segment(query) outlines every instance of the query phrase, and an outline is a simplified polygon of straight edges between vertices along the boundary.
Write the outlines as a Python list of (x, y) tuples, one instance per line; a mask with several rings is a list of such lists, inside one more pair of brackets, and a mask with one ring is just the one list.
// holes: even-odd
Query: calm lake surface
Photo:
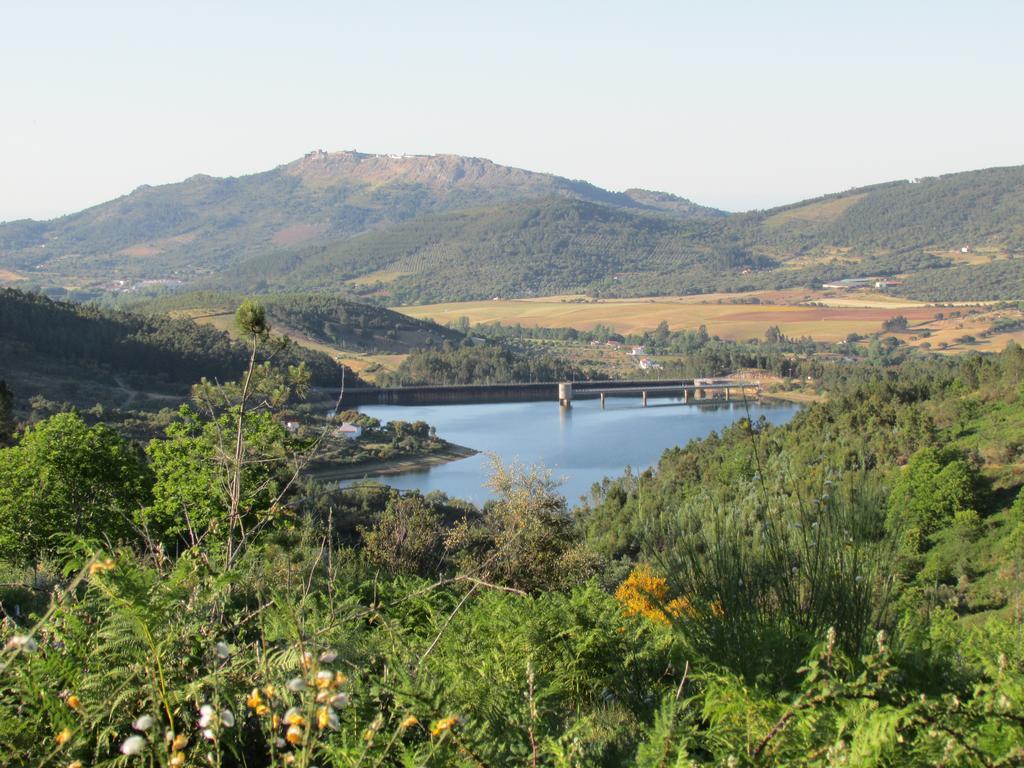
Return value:
[(598, 400), (575, 400), (571, 408), (563, 409), (555, 402), (498, 403), (428, 406), (361, 406), (359, 410), (384, 422), (393, 420), (424, 421), (437, 427), (437, 434), (448, 441), (483, 452), (472, 457), (413, 472), (378, 478), (399, 489), (439, 490), (451, 496), (480, 503), (491, 495), (483, 485), (489, 470), (488, 452), (497, 454), (505, 464), (515, 460), (527, 465), (543, 465), (563, 482), (561, 489), (571, 505), (590, 492), (591, 485), (603, 478), (620, 476), (628, 465), (638, 471), (654, 465), (665, 449), (705, 436), (750, 414), (755, 421), (762, 415), (775, 424), (786, 423), (800, 408), (789, 403), (685, 405), (674, 399), (653, 399), (647, 409), (641, 406), (640, 397), (608, 398), (606, 409), (602, 411)]

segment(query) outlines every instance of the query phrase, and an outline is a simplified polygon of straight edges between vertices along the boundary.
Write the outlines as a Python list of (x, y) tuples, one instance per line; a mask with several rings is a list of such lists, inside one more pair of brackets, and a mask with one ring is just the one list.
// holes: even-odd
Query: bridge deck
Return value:
[(660, 384), (648, 386), (638, 386), (607, 388), (593, 388), (581, 389), (574, 387), (572, 391), (573, 398), (579, 395), (597, 395), (603, 393), (607, 395), (624, 394), (691, 391), (697, 390), (732, 389), (743, 389), (756, 388), (755, 384), (740, 382), (733, 382), (729, 383), (699, 384), (690, 383), (686, 384), (668, 385)]

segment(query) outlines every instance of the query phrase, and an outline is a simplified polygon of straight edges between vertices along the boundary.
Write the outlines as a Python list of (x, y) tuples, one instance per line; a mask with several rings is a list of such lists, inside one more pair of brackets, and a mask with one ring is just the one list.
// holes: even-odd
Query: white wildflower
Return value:
[(200, 707), (200, 711), (199, 728), (208, 728), (212, 723), (214, 718), (215, 712), (214, 708), (210, 704), (205, 704)]
[(145, 714), (137, 718), (132, 724), (133, 729), (142, 732), (149, 730), (155, 724), (155, 720), (152, 716)]
[(141, 754), (146, 745), (146, 741), (141, 735), (132, 735), (125, 739), (121, 745), (120, 750), (125, 756), (132, 756)]

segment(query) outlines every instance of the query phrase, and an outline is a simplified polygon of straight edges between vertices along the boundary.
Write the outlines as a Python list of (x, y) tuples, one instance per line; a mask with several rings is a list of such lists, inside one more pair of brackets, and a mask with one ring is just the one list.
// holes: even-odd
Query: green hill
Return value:
[[(19, 396), (26, 399), (37, 394), (82, 406), (97, 404), (139, 407), (143, 405), (178, 405), (187, 395), (190, 386), (202, 377), (224, 381), (236, 379), (248, 363), (246, 348), (226, 333), (188, 319), (103, 309), (93, 306), (53, 301), (42, 296), (4, 288), (0, 293), (0, 375)], [(280, 354), (282, 364), (306, 363), (317, 386), (337, 387), (342, 377), (341, 368), (328, 356), (293, 345)], [(349, 383), (359, 380), (350, 370), (345, 377)]]
[[(465, 337), (457, 331), (428, 321), (415, 319), (379, 306), (327, 294), (282, 293), (261, 295), (259, 299), (274, 326), (290, 334), (299, 334), (314, 341), (349, 351), (389, 354), (404, 354), (416, 349), (440, 346), (446, 341), (458, 345)], [(246, 296), (241, 294), (200, 291), (180, 294), (170, 294), (154, 299), (128, 305), (139, 311), (181, 314), (186, 312), (197, 318), (203, 314), (231, 313)]]
[[(990, 169), (863, 187), (769, 210), (726, 214), (665, 193), (636, 190), (614, 193), (586, 183), (456, 156), (403, 157), (317, 152), (265, 173), (225, 180), (199, 175), (178, 184), (141, 188), (123, 198), (50, 222), (19, 221), (0, 225), (0, 279), (22, 280), (25, 285), (73, 290), (77, 297), (178, 285), (219, 290), (356, 292), (391, 302), (425, 302), (577, 292), (614, 296), (730, 291), (812, 285), (842, 277), (900, 275), (908, 296), (942, 299), (1021, 299), (1024, 263), (1014, 257), (1024, 251), (1024, 166)], [(959, 255), (969, 245), (970, 258)]]
[(141, 187), (121, 198), (49, 222), (19, 221), (0, 225), (0, 266), (58, 276), (104, 276), (119, 279), (186, 279), (227, 266), (255, 252), (282, 251), (299, 245), (331, 242), (432, 213), (529, 198), (556, 196), (595, 201), (615, 208), (662, 211), (677, 217), (719, 216), (724, 214), (668, 194), (639, 191), (613, 193), (584, 182), (498, 165), (487, 160), (448, 155), (399, 157), (344, 152), (338, 153), (313, 152), (298, 160), (263, 173), (229, 179), (198, 175), (176, 184)]

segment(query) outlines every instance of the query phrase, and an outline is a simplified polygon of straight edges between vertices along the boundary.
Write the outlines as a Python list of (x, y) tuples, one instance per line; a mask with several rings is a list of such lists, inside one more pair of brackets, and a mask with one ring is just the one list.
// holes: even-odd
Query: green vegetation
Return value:
[[(276, 366), (264, 308), (245, 302), (235, 316), (249, 353), (235, 382), (200, 381), (177, 419), (141, 453), (121, 438), (64, 413), (20, 433), (0, 454), (0, 558), (24, 583), (0, 587), (0, 753), (16, 764), (115, 766), (540, 766), (795, 765), (1006, 766), (1024, 763), (1024, 652), (1020, 608), (1024, 592), (1024, 453), (1024, 351), (1014, 344), (998, 355), (820, 364), (827, 397), (781, 427), (746, 420), (665, 454), (656, 468), (597, 483), (586, 505), (571, 511), (543, 471), (496, 465), (491, 481), (496, 498), (482, 507), (371, 485), (342, 491), (307, 482), (302, 472), (318, 454), (318, 438), (283, 430), (279, 419), (305, 395), (310, 375), (301, 365)], [(700, 342), (656, 331), (658, 344)]]
[[(212, 380), (228, 380), (244, 367), (248, 357), (245, 347), (223, 332), (186, 320), (157, 315), (145, 315), (53, 301), (38, 295), (5, 288), (0, 291), (0, 367), (11, 390), (26, 398), (30, 392), (88, 407), (98, 402), (110, 405), (132, 404), (141, 389), (174, 398), (170, 402), (180, 402), (191, 384), (204, 376)], [(282, 346), (275, 352), (275, 361), (283, 365), (306, 365), (314, 384), (337, 388), (342, 380), (342, 368), (327, 356), (293, 345)], [(358, 383), (358, 377), (349, 370), (345, 379), (350, 383)]]
[(1024, 259), (1015, 258), (1011, 260), (986, 264), (958, 266), (942, 270), (929, 270), (910, 276), (903, 285), (895, 290), (898, 294), (910, 298), (933, 301), (994, 300), (1016, 301), (1021, 299), (1021, 287), (1024, 283)]
[(62, 543), (62, 537), (72, 533), (94, 543), (129, 537), (139, 509), (147, 504), (153, 483), (152, 474), (139, 451), (104, 425), (87, 426), (76, 414), (63, 412), (23, 432), (16, 446), (3, 449), (3, 460), (0, 464), (0, 558), (15, 563), (33, 565), (56, 554)]
[[(427, 321), (418, 320), (366, 302), (325, 294), (262, 294), (259, 299), (271, 320), (277, 325), (316, 341), (344, 350), (380, 353), (405, 353), (415, 348), (436, 346), (446, 341), (457, 343), (463, 339), (463, 334)], [(135, 312), (162, 313), (186, 310), (199, 311), (208, 314), (219, 312), (227, 313), (243, 299), (238, 294), (208, 292), (171, 293), (141, 302), (132, 302), (127, 305)]]
[[(42, 276), (77, 274), (109, 288), (115, 279), (150, 279), (177, 281), (224, 268), (254, 253), (268, 253), (283, 264), (293, 261), (295, 247), (331, 243), (428, 214), (527, 199), (557, 196), (598, 202), (616, 208), (662, 211), (681, 218), (722, 215), (672, 195), (635, 190), (615, 194), (583, 182), (494, 165), (485, 160), (447, 155), (394, 160), (356, 153), (314, 154), (264, 173), (221, 179), (199, 174), (179, 183), (153, 187), (147, 185), (113, 201), (48, 222), (22, 221), (0, 224), (0, 267), (31, 270), (34, 281)], [(433, 176), (435, 183), (421, 181)]]
[(382, 424), (378, 419), (353, 411), (346, 411), (336, 415), (332, 421), (356, 426), (361, 432), (357, 437), (339, 435), (331, 428), (321, 437), (316, 456), (309, 466), (309, 470), (315, 477), (337, 476), (339, 469), (344, 471), (352, 467), (371, 462), (386, 462), (404, 458), (413, 458), (440, 452), (451, 448), (451, 444), (437, 437), (435, 428), (423, 421), (408, 422), (400, 420), (393, 420)]
[[(174, 185), (141, 188), (123, 198), (50, 222), (14, 222), (0, 225), (0, 267), (17, 273), (28, 285), (80, 300), (125, 291), (144, 294), (182, 284), (233, 291), (317, 290), (335, 293), (344, 287), (398, 304), (517, 297), (583, 292), (597, 296), (640, 296), (797, 287), (848, 277), (910, 275), (897, 292), (926, 300), (1018, 299), (1021, 265), (1011, 257), (1024, 250), (1024, 167), (997, 168), (864, 187), (770, 210), (726, 215), (669, 195), (639, 191), (611, 193), (588, 184), (451, 156), (394, 160), (348, 153), (313, 156), (265, 173), (230, 180), (198, 176)], [(949, 256), (967, 246), (991, 254), (992, 263), (954, 267)]]
[(607, 378), (604, 374), (590, 370), (580, 370), (559, 356), (535, 349), (516, 352), (504, 344), (465, 344), (455, 348), (446, 343), (442, 348), (416, 350), (407, 357), (394, 372), (379, 375), (377, 381), (381, 386), (478, 384), (538, 382)]

